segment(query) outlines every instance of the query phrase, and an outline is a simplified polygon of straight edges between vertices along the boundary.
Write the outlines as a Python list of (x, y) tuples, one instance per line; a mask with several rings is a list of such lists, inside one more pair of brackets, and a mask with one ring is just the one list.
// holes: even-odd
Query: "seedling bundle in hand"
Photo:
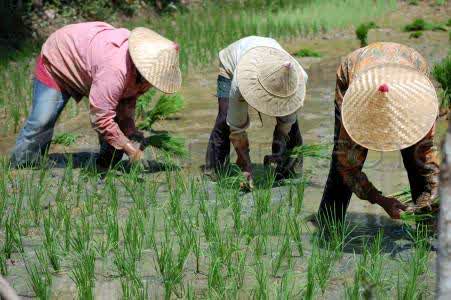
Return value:
[[(402, 212), (400, 217), (402, 221), (410, 223), (419, 222), (434, 219), (437, 217), (438, 210), (440, 203), (440, 198), (434, 198), (429, 207), (420, 208), (412, 210)], [(397, 199), (404, 204), (408, 204), (412, 203), (411, 191), (409, 187), (405, 187), (404, 189), (400, 191), (389, 196)]]
[(171, 155), (182, 157), (187, 155), (184, 139), (179, 137), (175, 137), (166, 132), (160, 133), (155, 133), (152, 131), (152, 127), (155, 122), (159, 120), (165, 119), (182, 110), (184, 106), (184, 100), (182, 96), (178, 94), (170, 95), (162, 95), (152, 109), (148, 111), (145, 111), (145, 107), (149, 105), (154, 94), (154, 92), (149, 92), (138, 101), (137, 106), (139, 109), (139, 114), (143, 120), (138, 126), (141, 129), (149, 131), (151, 135), (145, 142), (145, 146), (151, 146), (164, 152)]

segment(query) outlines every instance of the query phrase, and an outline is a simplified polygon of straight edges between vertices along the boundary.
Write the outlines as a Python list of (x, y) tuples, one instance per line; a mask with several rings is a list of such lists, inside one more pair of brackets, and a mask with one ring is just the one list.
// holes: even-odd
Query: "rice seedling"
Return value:
[(52, 267), (55, 272), (59, 272), (61, 269), (61, 259), (58, 247), (57, 246), (57, 238), (56, 233), (52, 226), (51, 222), (52, 222), (50, 215), (50, 210), (48, 217), (44, 219), (44, 236), (45, 238), (43, 243), (45, 252), (50, 263)]
[(294, 293), (294, 287), (295, 283), (293, 281), (292, 275), (293, 275), (292, 271), (288, 271), (283, 274), (281, 281), (280, 279), (280, 281), (276, 291), (276, 299), (281, 300), (286, 300), (296, 298), (294, 297), (299, 296)]
[(56, 135), (52, 140), (52, 143), (55, 144), (66, 146), (70, 146), (76, 143), (77, 140), (79, 136), (76, 134), (68, 132), (67, 132)]
[(217, 298), (223, 298), (225, 294), (226, 288), (226, 284), (223, 272), (223, 265), (220, 257), (213, 257), (209, 260), (211, 261), (209, 268), (208, 277), (208, 288), (210, 296)]
[(29, 276), (28, 283), (30, 287), (34, 292), (36, 297), (40, 299), (50, 299), (52, 279), (42, 253), (38, 250), (34, 252), (39, 261), (32, 264), (28, 262), (25, 262), (25, 266), (28, 276)]
[(302, 241), (302, 231), (301, 222), (297, 219), (296, 215), (290, 214), (288, 216), (288, 221), (289, 233), (292, 240), (295, 244), (299, 256), (303, 256), (304, 254), (303, 246)]
[(367, 241), (362, 245), (363, 252), (358, 260), (354, 257), (357, 261), (354, 274), (354, 281), (352, 286), (345, 286), (345, 292), (347, 299), (361, 299), (362, 297), (366, 299), (378, 298), (382, 297), (385, 292), (383, 280), (383, 261), (384, 257), (381, 253), (381, 246), (383, 233), (379, 232), (373, 240), (370, 246)]
[(185, 157), (189, 154), (185, 146), (185, 140), (182, 138), (173, 136), (168, 133), (157, 133), (153, 134), (147, 139), (146, 144), (164, 152), (165, 153), (180, 157)]
[(398, 278), (398, 288), (397, 286), (398, 299), (415, 299), (422, 298), (426, 289), (426, 284), (420, 281), (420, 276), (428, 271), (428, 259), (431, 247), (428, 241), (427, 233), (424, 227), (420, 226), (414, 233), (414, 247), (412, 255), (409, 260), (405, 261), (403, 265), (405, 266), (405, 275), (403, 279), (404, 284), (401, 283), (400, 278)]
[(257, 287), (253, 290), (253, 295), (255, 299), (268, 299), (270, 298), (270, 294), (268, 284), (269, 280), (269, 276), (263, 261), (259, 259), (256, 263), (254, 270), (257, 283)]
[(290, 155), (294, 157), (309, 157), (321, 159), (328, 158), (330, 158), (331, 145), (329, 144), (313, 144), (311, 145), (304, 145), (298, 146), (294, 148), (290, 151)]
[(312, 246), (313, 247), (311, 257), (311, 261), (309, 261), (309, 264), (312, 263), (314, 277), (317, 283), (323, 294), (324, 294), (329, 280), (332, 274), (333, 270), (334, 263), (336, 262), (336, 253), (332, 249), (328, 248), (322, 248), (319, 244), (319, 240), (318, 242), (316, 237)]
[(434, 66), (432, 73), (433, 77), (439, 82), (443, 91), (442, 97), (440, 105), (442, 110), (447, 111), (451, 108), (451, 54), (447, 54), (449, 55), (440, 62)]
[(6, 255), (4, 254), (3, 250), (0, 250), (0, 275), (6, 276), (8, 273), (8, 268)]
[(143, 300), (149, 299), (149, 293), (148, 284), (144, 285), (141, 279), (136, 277), (137, 278), (130, 278), (124, 277), (126, 278), (121, 278), (122, 299), (132, 300), (136, 299)]
[(154, 123), (159, 120), (165, 119), (174, 114), (180, 111), (184, 108), (184, 101), (183, 97), (179, 94), (173, 95), (162, 95), (157, 102), (153, 108), (149, 111), (144, 113), (144, 121), (137, 125), (141, 128), (139, 129), (150, 130)]
[(316, 292), (317, 285), (317, 281), (315, 279), (315, 265), (316, 257), (312, 255), (309, 258), (308, 262), (307, 271), (307, 281), (302, 293), (304, 299), (310, 300), (315, 298), (314, 297)]
[(368, 33), (370, 29), (378, 28), (377, 27), (377, 25), (373, 22), (367, 22), (369, 23), (364, 23), (359, 25), (356, 30), (355, 33), (357, 38), (360, 42), (360, 46), (363, 47), (367, 46), (368, 44)]
[(152, 101), (156, 94), (156, 89), (150, 89), (149, 91), (139, 97), (136, 104), (136, 115), (137, 119), (141, 119), (145, 118), (146, 113), (149, 109)]
[(143, 247), (144, 231), (145, 231), (143, 215), (140, 211), (136, 209), (132, 209), (129, 213), (123, 234), (124, 238), (124, 244), (125, 250), (128, 256), (132, 259), (136, 261), (140, 260), (142, 253)]
[(91, 224), (87, 221), (82, 212), (81, 220), (73, 223), (73, 230), (71, 235), (71, 239), (70, 241), (71, 247), (76, 253), (80, 255), (90, 250), (92, 242), (91, 237), (92, 239), (92, 228)]
[(409, 38), (413, 38), (416, 39), (420, 38), (423, 34), (423, 32), (421, 31), (414, 31), (416, 32), (412, 32), (409, 36)]
[(78, 298), (81, 299), (94, 299), (95, 277), (95, 257), (94, 253), (92, 249), (87, 249), (85, 252), (81, 253), (75, 257), (70, 274), (70, 277), (76, 285)]
[(183, 239), (179, 239), (178, 248), (178, 253), (174, 254), (173, 244), (173, 240), (170, 238), (167, 224), (165, 224), (165, 235), (163, 241), (161, 241), (159, 247), (155, 241), (154, 245), (154, 249), (156, 256), (156, 267), (162, 278), (165, 291), (165, 299), (170, 299), (173, 293), (179, 296), (176, 289), (182, 282), (183, 276), (183, 272), (186, 260), (191, 250), (191, 242)]
[(404, 26), (404, 31), (408, 32), (417, 31), (423, 31), (427, 30), (438, 31), (447, 31), (446, 27), (444, 25), (426, 22), (424, 19), (418, 18), (420, 19), (416, 19), (411, 23)]
[(4, 235), (3, 252), (7, 259), (11, 258), (11, 254), (16, 251), (20, 252), (20, 253), (24, 252), (22, 241), (20, 234), (20, 226), (12, 215), (9, 215), (5, 223)]
[[(288, 225), (285, 230), (285, 234), (281, 237), (282, 241), (279, 250), (276, 255), (277, 256), (272, 259), (272, 276), (277, 276), (277, 274), (284, 261), (285, 260), (286, 260), (288, 265), (290, 265), (292, 256), (291, 249), (291, 243), (290, 236), (288, 232)], [(280, 239), (279, 242), (280, 244)]]
[[(180, 58), (182, 70), (186, 71), (192, 67), (207, 64), (216, 58), (220, 49), (236, 40), (237, 38), (251, 35), (272, 36), (282, 39), (293, 37), (305, 36), (335, 29), (341, 29), (346, 28), (353, 24), (358, 24), (369, 21), (396, 8), (396, 1), (369, 0), (359, 1), (354, 0), (338, 1), (324, 1), (316, 0), (307, 2), (290, 0), (281, 2), (251, 1), (242, 2), (236, 1), (224, 3), (214, 2), (215, 3), (204, 2), (201, 9), (192, 11), (188, 14), (178, 13), (166, 18), (159, 18), (157, 22), (152, 19), (140, 20), (131, 22), (128, 27), (132, 28), (138, 25), (150, 27), (160, 32), (170, 39), (176, 41), (183, 46), (180, 50)], [(368, 13), (361, 14), (362, 9)]]
[(294, 53), (294, 56), (301, 57), (321, 57), (322, 55), (322, 54), (314, 50), (306, 48), (304, 48), (299, 50)]

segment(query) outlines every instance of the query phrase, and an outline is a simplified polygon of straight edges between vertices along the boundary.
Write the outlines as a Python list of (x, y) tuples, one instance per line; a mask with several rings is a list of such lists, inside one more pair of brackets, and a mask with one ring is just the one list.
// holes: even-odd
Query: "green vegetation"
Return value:
[(404, 30), (405, 31), (407, 32), (418, 31), (432, 30), (433, 31), (447, 31), (446, 27), (444, 25), (440, 24), (431, 23), (427, 22), (423, 19), (415, 19), (412, 23), (405, 25)]
[(408, 3), (410, 5), (416, 5), (414, 6), (418, 5), (418, 0), (409, 0)]
[(153, 91), (149, 91), (139, 100), (137, 105), (138, 111), (138, 115), (143, 120), (138, 123), (138, 127), (141, 129), (147, 130), (152, 134), (149, 138), (145, 140), (145, 145), (153, 147), (165, 152), (166, 154), (173, 155), (180, 157), (186, 157), (188, 153), (183, 138), (175, 137), (166, 132), (155, 133), (152, 131), (152, 127), (156, 121), (166, 119), (182, 110), (185, 104), (184, 98), (180, 94), (168, 95), (162, 95), (152, 109), (148, 110), (153, 97), (156, 93)]
[(356, 30), (355, 33), (357, 38), (360, 42), (360, 46), (363, 47), (367, 46), (368, 44), (368, 33), (370, 29), (378, 28), (377, 27), (377, 26), (374, 22), (370, 22), (368, 23), (364, 23), (359, 25)]
[(62, 133), (57, 135), (53, 138), (52, 143), (66, 146), (70, 146), (76, 143), (77, 138), (78, 140), (78, 135), (73, 133), (68, 132), (66, 133)]
[[(143, 113), (144, 120), (139, 124), (139, 128), (149, 130), (156, 121), (160, 120), (165, 119), (178, 112), (182, 110), (184, 107), (185, 102), (183, 98), (180, 94), (176, 94), (172, 95), (162, 95), (157, 102), (153, 108), (149, 111)], [(143, 100), (146, 101), (146, 98)]]
[(446, 111), (451, 108), (451, 54), (447, 54), (449, 55), (439, 63), (435, 65), (433, 69), (432, 74), (436, 80), (440, 83), (442, 90), (443, 90), (441, 99), (441, 108)]
[[(231, 184), (223, 178), (214, 184), (187, 173), (170, 169), (160, 174), (144, 176), (134, 167), (127, 174), (112, 170), (99, 179), (99, 174), (90, 169), (73, 169), (69, 164), (57, 178), (51, 170), (43, 169), (36, 173), (9, 169), (6, 159), (0, 163), (0, 225), (0, 269), (3, 273), (20, 275), (10, 277), (15, 287), (24, 276), (29, 282), (29, 287), (22, 286), (20, 293), (34, 295), (44, 299), (71, 291), (71, 280), (79, 298), (92, 300), (95, 290), (107, 288), (115, 295), (137, 299), (158, 295), (167, 299), (175, 297), (188, 298), (245, 298), (254, 297), (273, 298), (284, 295), (291, 299), (297, 295), (310, 299), (327, 295), (331, 282), (347, 284), (342, 293), (367, 294), (392, 297), (398, 294), (410, 294), (414, 283), (420, 283), (430, 249), (419, 246), (412, 252), (402, 252), (403, 261), (397, 256), (381, 255), (384, 241), (393, 239), (380, 234), (371, 240), (358, 234), (354, 225), (328, 220), (324, 231), (310, 232), (306, 223), (303, 205), (306, 180), (274, 189), (274, 176), (270, 173), (256, 180), (257, 189), (247, 194), (240, 192), (238, 184)], [(367, 241), (366, 251), (354, 257), (348, 250)], [(401, 285), (397, 286), (397, 272), (386, 270), (385, 265), (397, 266), (389, 270), (403, 269)], [(410, 257), (420, 266), (415, 270)], [(347, 281), (353, 273), (355, 278), (351, 284)], [(58, 290), (54, 290), (53, 282), (58, 282)], [(46, 192), (56, 186), (57, 190), (52, 193)], [(351, 267), (341, 268), (344, 261)], [(152, 278), (151, 289), (147, 278)]]
[(423, 32), (421, 31), (414, 31), (416, 32), (412, 32), (409, 36), (409, 38), (416, 38), (414, 39), (420, 38), (423, 34)]
[(302, 57), (320, 57), (322, 56), (321, 53), (318, 52), (314, 50), (306, 48), (304, 48), (294, 53), (295, 56)]
[[(252, 35), (271, 36), (281, 40), (292, 37), (305, 36), (334, 29), (346, 28), (351, 25), (369, 21), (397, 7), (396, 1), (347, 0), (343, 1), (337, 0), (324, 1), (318, 0), (301, 1), (297, 0), (279, 1), (254, 0), (243, 2), (235, 1), (225, 4), (204, 2), (203, 9), (197, 9), (185, 14), (175, 14), (174, 16), (157, 19), (134, 20), (128, 23), (129, 28), (137, 26), (147, 26), (154, 29), (182, 45), (180, 52), (182, 69), (186, 71), (191, 67), (207, 64), (216, 59), (218, 51), (234, 41), (239, 37)], [(365, 10), (365, 14), (358, 13)]]

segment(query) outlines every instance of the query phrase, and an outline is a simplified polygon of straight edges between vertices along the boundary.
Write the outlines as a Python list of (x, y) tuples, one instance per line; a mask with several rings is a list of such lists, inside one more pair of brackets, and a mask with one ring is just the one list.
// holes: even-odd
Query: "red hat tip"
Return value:
[(385, 93), (389, 91), (389, 89), (388, 85), (384, 83), (385, 84), (380, 85), (378, 89), (379, 92)]
[(292, 63), (291, 62), (287, 62), (282, 65), (288, 69), (290, 69), (292, 67)]

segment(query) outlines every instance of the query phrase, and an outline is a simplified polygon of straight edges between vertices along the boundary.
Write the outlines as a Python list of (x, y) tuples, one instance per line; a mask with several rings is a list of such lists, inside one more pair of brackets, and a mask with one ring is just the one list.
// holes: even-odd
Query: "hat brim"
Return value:
[[(345, 129), (352, 140), (358, 144), (370, 150), (385, 152), (401, 150), (416, 144), (424, 138), (435, 124), (439, 111), (438, 99), (434, 86), (425, 75), (412, 68), (398, 65), (387, 64), (368, 69), (354, 79), (350, 85), (344, 97), (342, 107), (342, 121)], [(386, 98), (382, 97), (377, 87), (386, 83), (389, 87)]]
[(182, 79), (179, 64), (179, 57), (177, 52), (173, 47), (174, 43), (154, 32), (146, 28), (138, 27), (133, 30), (129, 38), (129, 52), (133, 62), (140, 73), (146, 80), (156, 88), (164, 93), (170, 94), (176, 92), (181, 86)]
[[(276, 48), (259, 46), (249, 49), (241, 58), (237, 67), (237, 80), (239, 89), (245, 101), (252, 107), (263, 114), (276, 117), (287, 116), (299, 110), (303, 105), (306, 93), (305, 80), (302, 70), (297, 61), (284, 51)], [(288, 97), (279, 97), (268, 92), (261, 84), (258, 78), (258, 69), (261, 64), (266, 61), (270, 61), (276, 57), (280, 58), (281, 54), (284, 59), (293, 61), (293, 65), (299, 75), (299, 80), (298, 87), (295, 93)]]

